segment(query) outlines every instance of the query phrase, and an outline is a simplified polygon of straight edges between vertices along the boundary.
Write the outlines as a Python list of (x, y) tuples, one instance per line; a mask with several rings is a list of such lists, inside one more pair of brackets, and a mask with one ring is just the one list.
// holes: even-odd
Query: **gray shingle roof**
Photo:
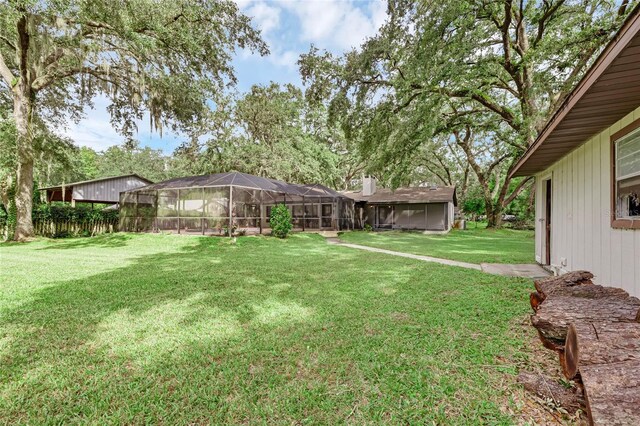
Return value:
[(435, 189), (428, 187), (406, 187), (393, 190), (381, 188), (376, 190), (374, 194), (370, 196), (364, 196), (361, 191), (346, 191), (342, 193), (356, 201), (364, 201), (370, 203), (387, 203), (391, 204), (406, 203), (423, 203), (452, 202), (457, 205), (455, 193), (455, 187), (451, 186), (439, 186)]

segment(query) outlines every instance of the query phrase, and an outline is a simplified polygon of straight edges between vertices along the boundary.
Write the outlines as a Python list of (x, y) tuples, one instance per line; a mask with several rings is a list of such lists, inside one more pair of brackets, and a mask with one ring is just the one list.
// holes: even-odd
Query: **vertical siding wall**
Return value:
[[(610, 127), (564, 157), (548, 169), (536, 176), (536, 260), (542, 264), (545, 258), (544, 249), (544, 223), (538, 219), (544, 218), (544, 181), (550, 176), (552, 180), (552, 194), (551, 265), (557, 267), (561, 273), (573, 270), (585, 269), (595, 273), (595, 281), (599, 284), (621, 287), (633, 295), (640, 296), (640, 230), (612, 229), (610, 224), (611, 194), (610, 157), (610, 135), (616, 132), (636, 119), (640, 119), (640, 107)], [(566, 266), (561, 265), (562, 259), (566, 259)]]
[(119, 202), (119, 197), (120, 193), (148, 185), (148, 183), (134, 176), (123, 177), (82, 184), (75, 186), (73, 192), (73, 198), (77, 200), (98, 200), (111, 202), (115, 203)]

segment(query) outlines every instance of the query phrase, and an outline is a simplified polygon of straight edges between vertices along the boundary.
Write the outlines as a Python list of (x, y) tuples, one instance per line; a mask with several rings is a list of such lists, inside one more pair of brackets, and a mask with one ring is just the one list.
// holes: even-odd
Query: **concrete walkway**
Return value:
[(329, 244), (337, 245), (366, 251), (380, 253), (417, 260), (442, 264), (450, 266), (454, 266), (482, 271), (491, 274), (516, 277), (535, 278), (545, 277), (551, 275), (540, 266), (535, 264), (502, 264), (488, 263), (476, 264), (433, 257), (413, 254), (354, 244), (342, 242), (338, 237), (328, 236), (326, 239)]

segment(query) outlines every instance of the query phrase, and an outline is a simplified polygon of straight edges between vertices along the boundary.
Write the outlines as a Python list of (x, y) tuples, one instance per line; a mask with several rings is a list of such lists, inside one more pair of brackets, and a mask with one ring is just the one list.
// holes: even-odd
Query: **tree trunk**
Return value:
[(487, 221), (487, 228), (500, 228), (502, 221), (502, 209), (496, 206), (492, 206), (493, 202), (491, 201), (485, 200)]
[(14, 240), (19, 241), (26, 241), (34, 236), (34, 232), (32, 220), (33, 186), (33, 175), (34, 157), (31, 128), (32, 108), (32, 102), (31, 91), (27, 84), (20, 82), (14, 89), (13, 97), (14, 107), (14, 117), (16, 125), (17, 135), (17, 145), (18, 163), (15, 202), (16, 206), (16, 227), (14, 235)]
[[(607, 297), (603, 292), (604, 298), (588, 298), (560, 295), (547, 298), (538, 308), (535, 314), (531, 316), (532, 325), (536, 328), (545, 347), (560, 351), (564, 349), (568, 326), (573, 323), (606, 321), (613, 322), (636, 322), (640, 309), (640, 300), (634, 297)], [(591, 287), (587, 284), (586, 288)]]

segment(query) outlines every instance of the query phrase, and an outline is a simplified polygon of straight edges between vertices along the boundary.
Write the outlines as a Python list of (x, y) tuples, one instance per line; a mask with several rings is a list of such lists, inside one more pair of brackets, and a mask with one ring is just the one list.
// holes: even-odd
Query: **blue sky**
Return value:
[[(383, 23), (386, 17), (386, 0), (235, 0), (243, 12), (252, 18), (255, 27), (261, 30), (263, 37), (268, 44), (271, 52), (270, 56), (262, 57), (242, 51), (238, 52), (233, 62), (238, 80), (237, 90), (241, 92), (247, 91), (253, 84), (267, 84), (271, 81), (301, 85), (296, 62), (300, 54), (308, 51), (311, 44), (338, 54), (359, 45), (368, 37), (372, 36)], [(121, 143), (123, 139), (112, 129), (106, 109), (108, 102), (105, 98), (96, 98), (94, 110), (86, 110), (86, 117), (78, 124), (71, 124), (65, 133), (79, 145), (88, 146), (97, 150), (103, 150), (112, 145)], [(156, 133), (150, 132), (148, 118), (139, 124), (138, 140), (144, 145), (170, 153), (180, 143), (180, 136), (165, 132), (162, 138)]]

